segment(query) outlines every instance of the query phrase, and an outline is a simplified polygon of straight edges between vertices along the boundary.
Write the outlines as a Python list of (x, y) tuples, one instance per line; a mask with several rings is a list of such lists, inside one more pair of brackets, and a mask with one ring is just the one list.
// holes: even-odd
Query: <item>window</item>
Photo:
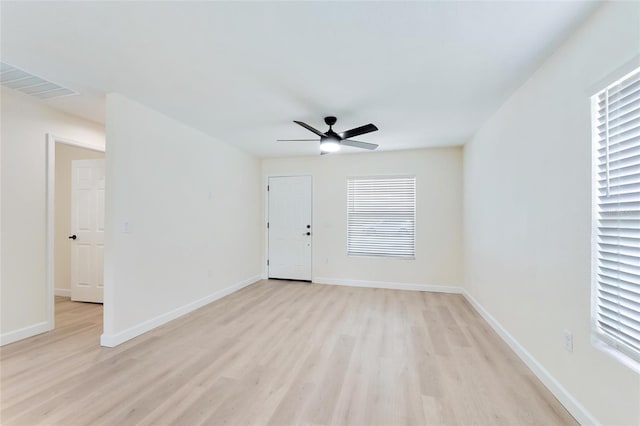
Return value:
[(348, 255), (355, 256), (379, 256), (405, 258), (415, 258), (415, 194), (416, 182), (415, 177), (368, 177), (348, 178), (347, 185), (348, 201), (347, 216), (347, 247)]
[(612, 353), (627, 364), (637, 369), (640, 365), (640, 68), (632, 72), (592, 97), (592, 113), (594, 152), (593, 201), (594, 205), (593, 220), (593, 248), (592, 326), (595, 344)]

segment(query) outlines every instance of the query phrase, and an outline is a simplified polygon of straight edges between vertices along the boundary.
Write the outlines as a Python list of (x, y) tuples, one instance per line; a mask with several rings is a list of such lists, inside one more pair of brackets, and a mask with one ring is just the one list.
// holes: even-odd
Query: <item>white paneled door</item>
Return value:
[(104, 231), (105, 168), (103, 158), (93, 160), (73, 160), (72, 165), (71, 227), (72, 233), (70, 237), (72, 246), (71, 263), (71, 300), (78, 301), (103, 303), (103, 265)]
[(288, 176), (286, 177), (270, 177), (268, 183), (268, 274), (269, 278), (288, 279), (306, 281), (311, 281), (312, 241), (313, 230), (312, 217), (312, 176)]

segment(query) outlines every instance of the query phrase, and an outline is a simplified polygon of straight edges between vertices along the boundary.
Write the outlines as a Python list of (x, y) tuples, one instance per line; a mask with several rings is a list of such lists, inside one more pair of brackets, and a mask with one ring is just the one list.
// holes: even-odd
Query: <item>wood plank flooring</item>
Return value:
[(102, 424), (108, 425), (201, 424), (238, 425), (346, 424), (353, 425), (567, 425), (576, 423), (572, 417), (460, 295), (344, 287), (275, 281), (262, 281), (113, 349), (99, 347), (103, 307), (56, 298), (57, 330), (3, 347), (0, 356), (0, 422), (4, 425), (69, 425)]

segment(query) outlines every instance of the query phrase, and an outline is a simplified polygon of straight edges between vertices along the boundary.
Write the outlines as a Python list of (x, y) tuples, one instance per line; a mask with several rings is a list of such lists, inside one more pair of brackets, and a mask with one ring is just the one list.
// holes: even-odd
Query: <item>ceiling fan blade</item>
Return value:
[(345, 131), (339, 134), (342, 139), (346, 139), (375, 131), (379, 130), (375, 125), (370, 123), (370, 124), (365, 125)]
[(303, 122), (294, 120), (294, 124), (295, 123), (303, 127), (321, 137), (325, 137), (325, 134), (307, 124)]
[(280, 139), (275, 141), (313, 141), (318, 142), (321, 140), (319, 139)]
[(344, 140), (339, 143), (345, 145), (360, 148), (371, 150), (375, 150), (378, 146), (379, 145), (375, 144), (363, 142), (351, 140)]

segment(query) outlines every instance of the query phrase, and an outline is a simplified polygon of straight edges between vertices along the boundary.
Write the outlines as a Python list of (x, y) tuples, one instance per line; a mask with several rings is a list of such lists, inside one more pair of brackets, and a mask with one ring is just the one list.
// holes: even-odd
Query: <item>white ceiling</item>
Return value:
[(597, 7), (597, 3), (577, 1), (537, 2), (423, 2), (416, 3), (274, 2), (111, 2), (113, 3), (1, 2), (1, 60), (81, 93), (47, 103), (94, 121), (104, 122), (104, 93), (118, 92), (216, 137), (260, 156), (317, 155), (319, 148), (314, 142), (274, 142), (280, 138), (314, 138), (313, 134), (291, 122), (299, 119), (325, 132), (324, 115), (337, 115), (336, 132), (371, 122), (381, 130), (355, 139), (379, 144), (381, 150), (391, 150), (464, 144), (482, 124), (584, 18)]

